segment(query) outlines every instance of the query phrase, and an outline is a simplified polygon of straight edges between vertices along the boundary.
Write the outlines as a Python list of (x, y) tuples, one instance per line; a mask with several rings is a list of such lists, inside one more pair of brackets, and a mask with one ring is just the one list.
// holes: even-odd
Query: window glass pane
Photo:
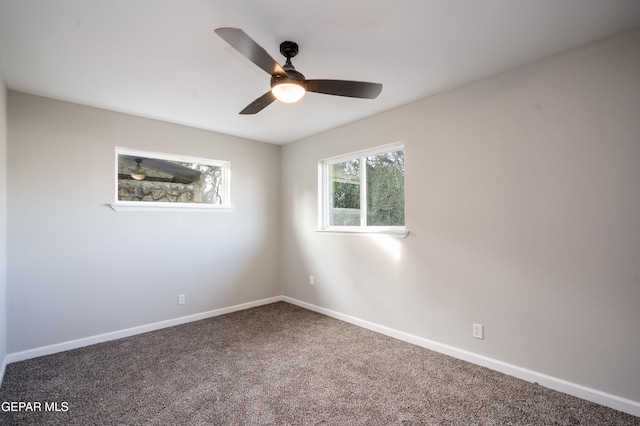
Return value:
[(329, 166), (330, 191), (329, 222), (330, 226), (360, 226), (360, 160), (352, 160), (333, 164)]
[(321, 162), (320, 176), (322, 192), (321, 196), (320, 227), (325, 230), (331, 231), (341, 227), (347, 232), (404, 232), (405, 222), (404, 163), (404, 144), (396, 143), (335, 157)]
[(173, 203), (189, 203), (223, 205), (225, 200), (224, 175), (225, 171), (223, 167), (214, 164), (196, 163), (161, 159), (136, 155), (118, 154), (118, 184), (117, 191), (118, 201), (154, 202)]
[(404, 216), (404, 150), (397, 150), (366, 157), (367, 226), (401, 226), (405, 225)]

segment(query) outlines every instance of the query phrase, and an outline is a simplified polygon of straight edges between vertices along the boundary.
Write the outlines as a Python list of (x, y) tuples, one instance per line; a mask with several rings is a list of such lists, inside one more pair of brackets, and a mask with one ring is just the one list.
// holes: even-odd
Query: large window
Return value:
[(116, 148), (116, 202), (111, 207), (166, 208), (207, 209), (229, 208), (229, 163), (225, 161), (181, 156), (169, 154), (138, 151), (122, 148)]
[(322, 230), (349, 231), (390, 231), (405, 232), (404, 167), (404, 145), (395, 144), (324, 160), (320, 162), (321, 204), (320, 222)]

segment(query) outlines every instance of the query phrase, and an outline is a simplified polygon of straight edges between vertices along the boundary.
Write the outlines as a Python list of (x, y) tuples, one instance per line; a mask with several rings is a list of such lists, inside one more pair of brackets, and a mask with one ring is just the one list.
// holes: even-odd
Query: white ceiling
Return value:
[[(326, 0), (320, 1), (254, 0), (0, 0), (0, 71), (9, 89), (45, 96), (277, 144), (293, 141), (538, 59), (618, 33), (640, 24), (640, 0), (398, 0), (390, 3), (367, 0)], [(238, 112), (269, 89), (270, 76), (239, 54), (213, 32), (218, 27), (240, 27), (280, 62), (279, 43), (288, 39), (299, 43), (300, 51), (292, 63), (308, 78), (359, 80), (383, 83), (384, 89), (375, 101), (308, 93), (298, 104), (274, 103), (256, 115), (240, 116)]]

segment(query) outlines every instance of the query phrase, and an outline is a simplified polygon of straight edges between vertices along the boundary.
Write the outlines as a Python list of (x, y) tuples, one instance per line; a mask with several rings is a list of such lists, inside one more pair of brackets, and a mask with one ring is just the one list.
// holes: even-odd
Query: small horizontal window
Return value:
[(320, 171), (319, 175), (321, 191), (320, 214), (321, 230), (341, 232), (404, 232), (405, 226), (404, 161), (404, 145), (395, 144), (324, 160), (320, 162)]
[(230, 207), (229, 180), (229, 162), (225, 161), (139, 151), (122, 148), (116, 148), (115, 202), (111, 207), (132, 210), (138, 208), (152, 207), (170, 209), (213, 209)]

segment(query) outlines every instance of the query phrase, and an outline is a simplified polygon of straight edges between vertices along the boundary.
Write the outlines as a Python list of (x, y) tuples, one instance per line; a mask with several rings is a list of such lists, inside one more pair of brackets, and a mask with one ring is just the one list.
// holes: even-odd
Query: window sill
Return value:
[(106, 205), (115, 211), (139, 211), (186, 212), (228, 212), (233, 209), (230, 207), (224, 207), (216, 205), (190, 204), (184, 203), (160, 203), (150, 202), (146, 203), (142, 202), (118, 202), (108, 204)]
[(356, 236), (370, 236), (368, 237), (382, 236), (388, 238), (393, 238), (404, 239), (409, 235), (409, 231), (404, 228), (396, 229), (383, 229), (379, 230), (371, 229), (361, 229), (355, 228), (345, 229), (330, 228), (326, 229), (317, 229), (316, 232), (320, 234), (333, 235)]

